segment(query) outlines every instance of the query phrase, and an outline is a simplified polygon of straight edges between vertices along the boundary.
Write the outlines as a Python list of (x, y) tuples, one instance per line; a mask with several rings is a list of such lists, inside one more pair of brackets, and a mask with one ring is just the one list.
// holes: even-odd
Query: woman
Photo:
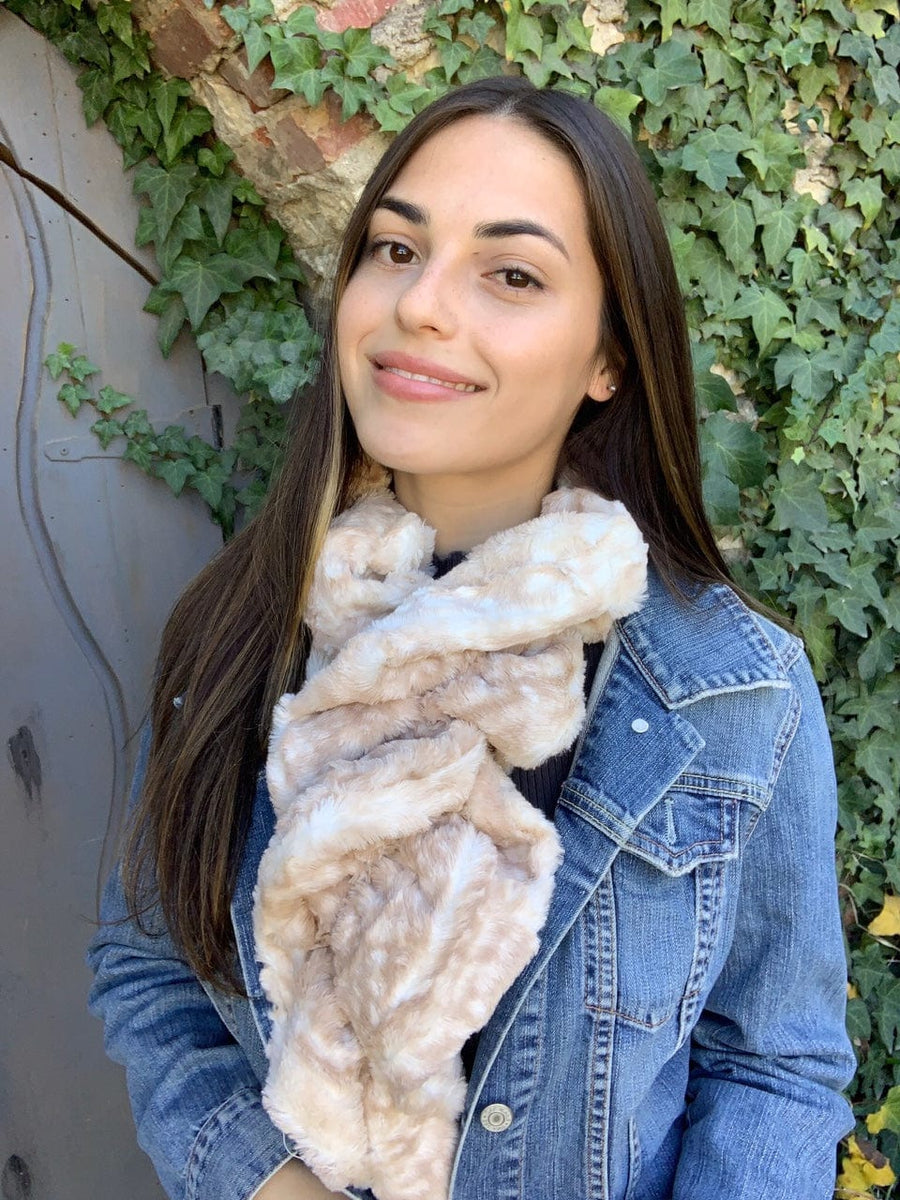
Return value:
[(122, 877), (112, 880), (90, 957), (110, 1054), (126, 1064), (139, 1135), (170, 1197), (233, 1200), (373, 1194), (380, 1200), (535, 1198), (726, 1200), (830, 1197), (835, 1144), (852, 1123), (839, 1090), (854, 1068), (843, 1026), (844, 966), (833, 870), (834, 784), (822, 709), (799, 641), (746, 606), (729, 580), (702, 510), (689, 349), (670, 254), (651, 192), (632, 149), (604, 116), (576, 99), (506, 78), (468, 85), (434, 103), (397, 138), (367, 185), (344, 237), (318, 395), (299, 404), (284, 466), (263, 512), (186, 590), (165, 631)]

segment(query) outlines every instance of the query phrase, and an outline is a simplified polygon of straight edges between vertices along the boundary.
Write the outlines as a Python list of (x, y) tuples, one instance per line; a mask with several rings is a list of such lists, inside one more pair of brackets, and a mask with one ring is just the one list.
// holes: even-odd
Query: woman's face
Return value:
[(597, 400), (609, 399), (609, 379), (597, 351), (604, 288), (589, 244), (586, 212), (578, 180), (566, 157), (542, 137), (514, 120), (475, 115), (458, 121), (429, 139), (408, 161), (373, 214), (363, 254), (338, 306), (337, 333), (341, 382), (360, 443), (373, 459), (402, 476), (450, 478), (543, 494), (551, 486), (560, 449), (575, 414), (586, 394)]

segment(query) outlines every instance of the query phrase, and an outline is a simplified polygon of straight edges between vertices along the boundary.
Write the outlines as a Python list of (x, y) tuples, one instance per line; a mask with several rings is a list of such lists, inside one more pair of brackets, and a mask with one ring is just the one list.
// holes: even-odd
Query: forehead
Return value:
[(587, 235), (587, 217), (581, 185), (575, 171), (566, 154), (538, 132), (516, 119), (478, 115), (462, 118), (434, 134), (412, 154), (387, 189), (387, 195), (416, 203), (434, 215), (450, 214), (475, 221), (528, 217)]

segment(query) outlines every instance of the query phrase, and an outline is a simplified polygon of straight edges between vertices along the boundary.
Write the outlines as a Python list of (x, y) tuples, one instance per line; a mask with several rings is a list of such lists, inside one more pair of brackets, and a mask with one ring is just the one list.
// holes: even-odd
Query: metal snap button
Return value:
[(649, 724), (644, 718), (636, 718), (631, 722), (631, 727), (634, 732), (641, 734), (646, 733), (649, 729)]
[(493, 1103), (483, 1108), (480, 1114), (480, 1120), (483, 1127), (490, 1132), (502, 1132), (509, 1128), (513, 1119), (513, 1112), (507, 1105), (500, 1103)]

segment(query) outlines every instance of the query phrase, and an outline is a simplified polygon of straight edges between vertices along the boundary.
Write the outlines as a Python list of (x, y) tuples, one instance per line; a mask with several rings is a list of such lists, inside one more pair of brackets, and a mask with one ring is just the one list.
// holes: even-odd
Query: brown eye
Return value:
[(388, 252), (391, 261), (398, 264), (404, 264), (410, 262), (413, 257), (412, 251), (408, 247), (401, 243), (394, 242), (389, 244), (389, 248)]
[(496, 273), (507, 287), (514, 290), (526, 290), (530, 288), (540, 289), (542, 286), (534, 276), (520, 268), (506, 268)]
[(385, 264), (398, 265), (408, 265), (414, 261), (415, 255), (411, 248), (404, 243), (392, 240), (385, 239), (371, 243), (369, 249), (369, 254), (372, 258)]

